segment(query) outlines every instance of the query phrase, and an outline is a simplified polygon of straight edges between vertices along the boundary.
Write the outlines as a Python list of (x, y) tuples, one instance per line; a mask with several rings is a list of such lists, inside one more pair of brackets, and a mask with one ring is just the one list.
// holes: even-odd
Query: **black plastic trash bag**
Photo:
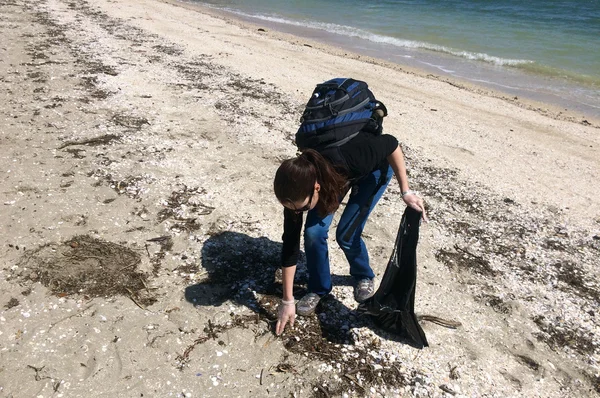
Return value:
[(414, 309), (417, 270), (416, 251), (418, 241), (421, 213), (407, 206), (402, 218), (394, 248), (380, 285), (374, 296), (369, 299), (358, 307), (358, 313), (371, 315), (376, 325), (389, 332), (400, 336), (418, 348), (428, 347), (428, 343), (424, 332), (418, 322)]

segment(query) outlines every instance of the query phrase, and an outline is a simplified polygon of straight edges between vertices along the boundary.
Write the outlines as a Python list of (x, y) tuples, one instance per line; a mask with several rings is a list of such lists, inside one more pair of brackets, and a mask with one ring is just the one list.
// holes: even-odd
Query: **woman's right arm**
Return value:
[(290, 210), (284, 207), (284, 232), (282, 238), (283, 242), (281, 263), (282, 271), (283, 299), (278, 309), (278, 321), (276, 327), (276, 334), (278, 335), (282, 333), (288, 321), (292, 327), (295, 319), (295, 305), (293, 293), (293, 285), (299, 251), (300, 241), (300, 236), (303, 220), (302, 214), (296, 214)]
[(283, 299), (278, 309), (278, 320), (276, 326), (276, 334), (280, 335), (283, 331), (288, 321), (292, 328), (295, 320), (295, 302), (293, 294), (293, 287), (296, 268), (296, 265), (295, 265), (282, 268)]
[(295, 278), (296, 265), (291, 266), (282, 268), (282, 272), (283, 294), (283, 300), (287, 302), (294, 300), (293, 290), (294, 276)]

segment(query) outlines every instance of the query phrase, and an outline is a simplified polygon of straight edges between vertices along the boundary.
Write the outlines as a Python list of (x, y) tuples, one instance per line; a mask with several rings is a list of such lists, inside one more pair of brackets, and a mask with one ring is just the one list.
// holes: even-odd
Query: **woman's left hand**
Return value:
[(426, 222), (428, 222), (423, 199), (419, 197), (415, 191), (410, 190), (407, 175), (403, 152), (399, 145), (387, 158), (387, 159), (395, 174), (402, 192), (402, 198), (406, 204), (408, 206), (422, 213), (421, 219)]
[(423, 199), (419, 197), (416, 193), (410, 192), (411, 193), (403, 194), (402, 198), (406, 205), (418, 211), (422, 212), (422, 220), (428, 223), (428, 219), (426, 213)]

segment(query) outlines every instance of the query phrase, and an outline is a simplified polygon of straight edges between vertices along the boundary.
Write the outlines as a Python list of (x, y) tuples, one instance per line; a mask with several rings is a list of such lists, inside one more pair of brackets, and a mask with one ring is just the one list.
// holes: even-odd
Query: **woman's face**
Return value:
[(319, 198), (319, 193), (320, 187), (318, 183), (316, 183), (312, 193), (308, 197), (301, 201), (291, 202), (286, 202), (282, 203), (284, 207), (296, 212), (299, 213), (311, 210), (317, 205)]

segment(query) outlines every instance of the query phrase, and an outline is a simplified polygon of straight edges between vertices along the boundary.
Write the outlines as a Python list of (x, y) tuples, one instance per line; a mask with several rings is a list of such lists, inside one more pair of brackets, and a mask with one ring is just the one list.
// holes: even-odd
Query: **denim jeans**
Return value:
[[(349, 198), (336, 230), (336, 241), (343, 251), (350, 265), (350, 274), (357, 280), (365, 278), (371, 279), (375, 276), (369, 264), (368, 252), (361, 235), (369, 215), (376, 204), (383, 194), (393, 174), (392, 168), (388, 167), (386, 178), (382, 185), (380, 180), (381, 170), (374, 171), (352, 187)], [(332, 288), (327, 241), (329, 229), (333, 219), (332, 213), (322, 219), (314, 209), (308, 212), (304, 232), (304, 241), (307, 267), (309, 276), (308, 285), (308, 291), (322, 296), (330, 292)]]

